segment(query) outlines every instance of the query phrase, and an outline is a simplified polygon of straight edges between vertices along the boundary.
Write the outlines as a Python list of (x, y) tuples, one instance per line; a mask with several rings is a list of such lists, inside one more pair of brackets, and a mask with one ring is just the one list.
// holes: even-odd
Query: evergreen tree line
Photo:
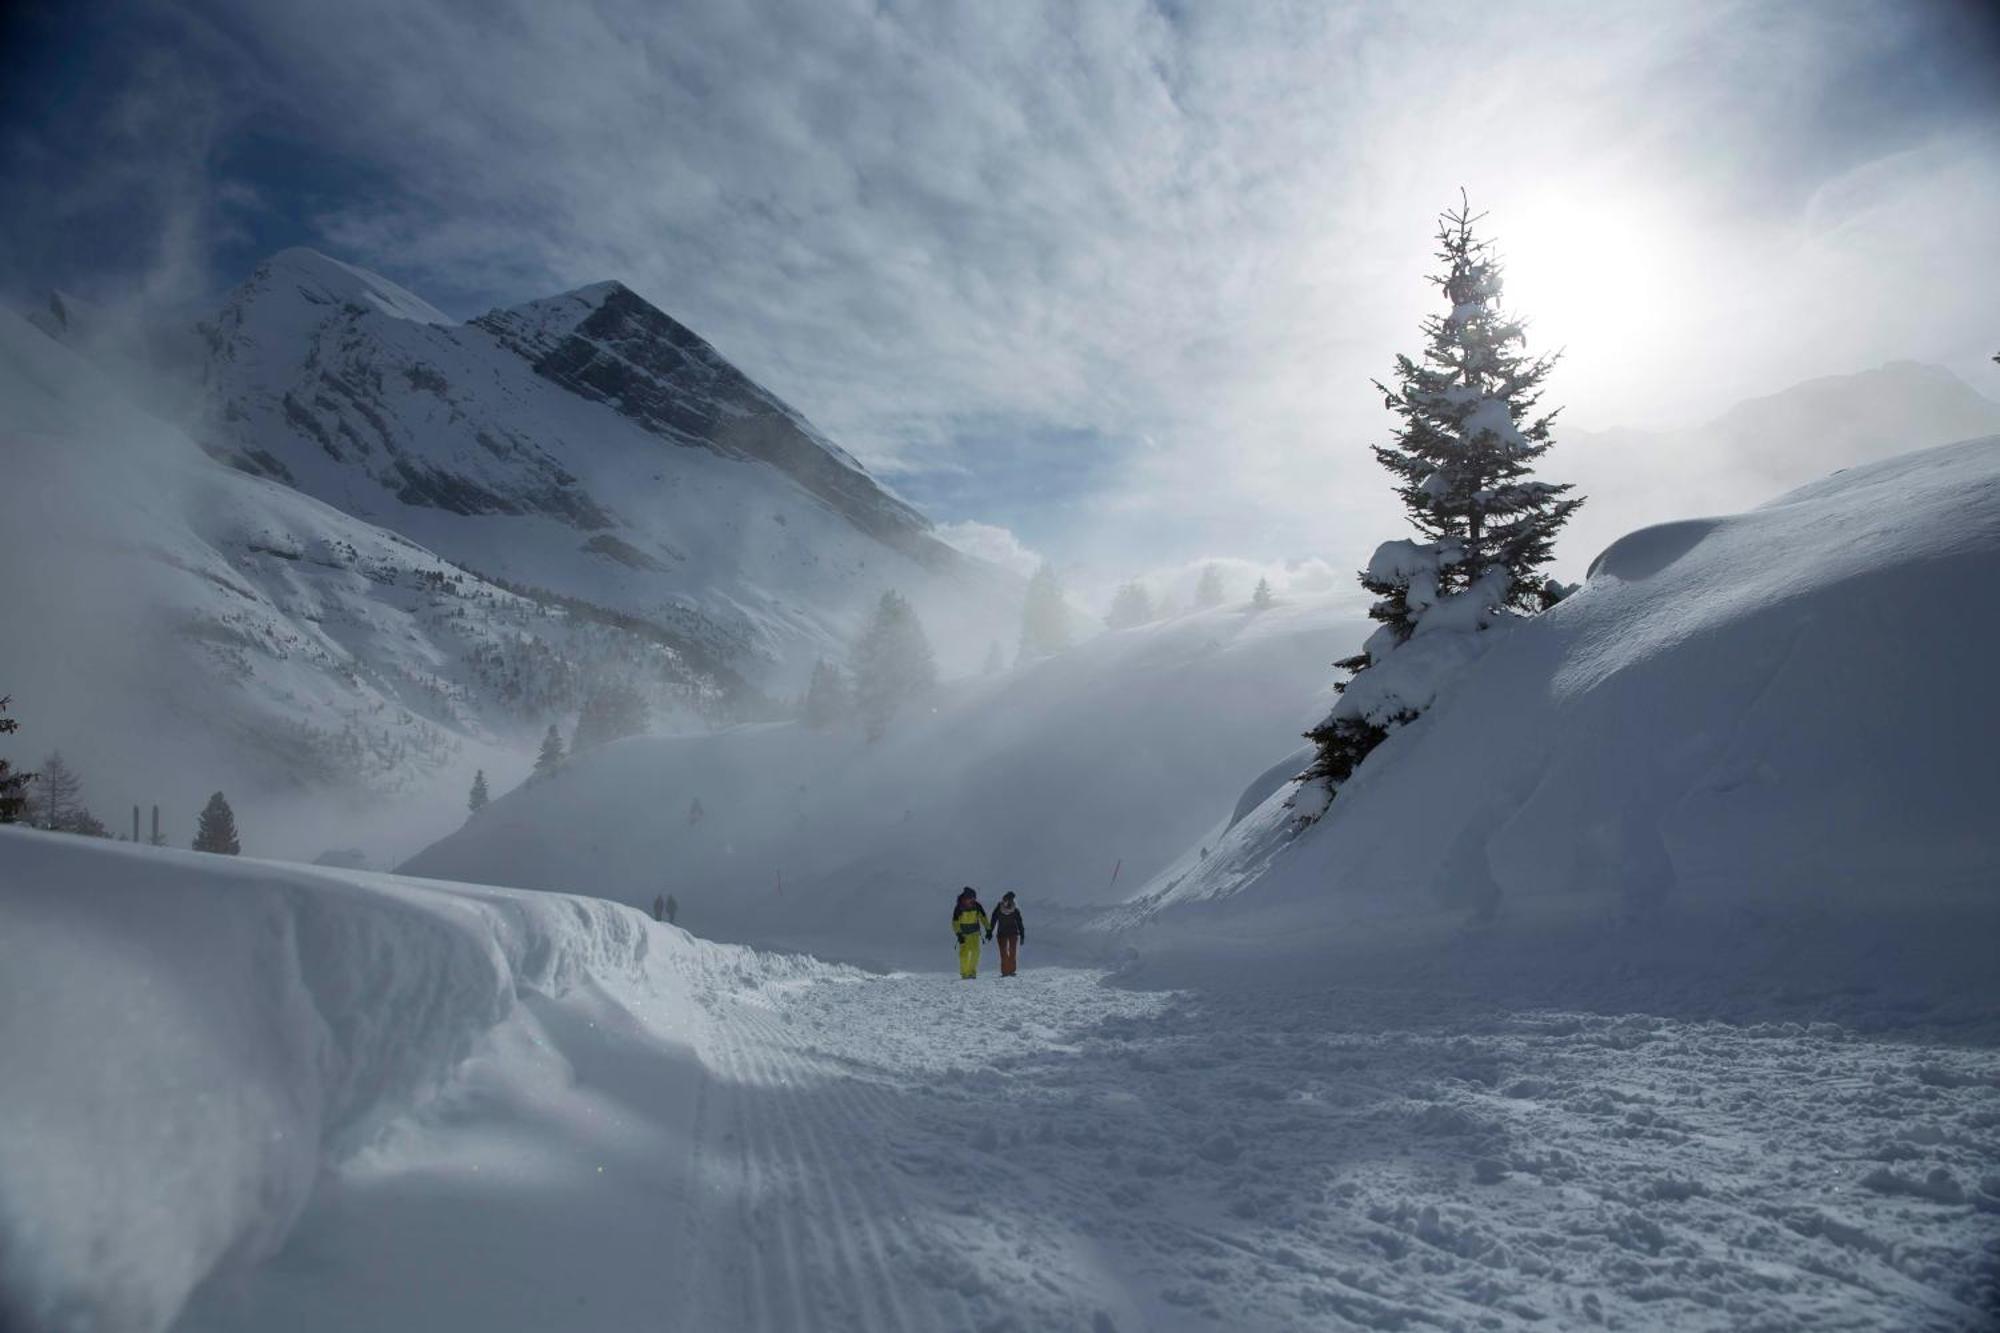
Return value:
[[(17, 771), (9, 760), (0, 756), (0, 824), (22, 823), (41, 830), (108, 839), (117, 836), (135, 843), (144, 841), (156, 846), (166, 846), (158, 805), (152, 806), (151, 835), (141, 838), (141, 806), (133, 805), (130, 839), (114, 834), (88, 807), (83, 798), (83, 778), (58, 749), (47, 756), (37, 771)], [(233, 814), (222, 792), (213, 793), (199, 819), (193, 850), (238, 854), (240, 850)], [(0, 736), (18, 732), (19, 720), (7, 715), (12, 698), (0, 695)]]
[(858, 721), (870, 743), (882, 738), (899, 712), (922, 703), (937, 686), (935, 655), (915, 610), (897, 590), (883, 593), (865, 628), (850, 649), (846, 669), (822, 659), (816, 663), (800, 708), (801, 719), (815, 729), (828, 729), (851, 718)]
[[(626, 679), (601, 680), (584, 697), (567, 745), (556, 723), (547, 725), (528, 781), (548, 778), (561, 770), (571, 757), (593, 747), (629, 736), (645, 734), (651, 727), (651, 717), (645, 694)], [(490, 791), (483, 768), (476, 771), (467, 800), (468, 811), (475, 814), (490, 804)]]

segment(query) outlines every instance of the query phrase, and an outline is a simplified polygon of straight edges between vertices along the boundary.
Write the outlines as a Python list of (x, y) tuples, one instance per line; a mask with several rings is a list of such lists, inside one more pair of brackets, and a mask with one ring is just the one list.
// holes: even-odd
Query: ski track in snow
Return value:
[[(230, 1291), (209, 1292), (176, 1327), (189, 1331), (420, 1325), (444, 1329), (927, 1330), (1629, 1329), (1967, 1329), (2000, 1319), (2000, 1050), (1814, 1026), (1498, 1008), (1489, 1000), (1357, 989), (1178, 992), (1127, 990), (1090, 971), (1028, 967), (1019, 979), (864, 973), (786, 957), (695, 954), (671, 1007), (645, 989), (536, 1003), (534, 1025), (321, 1191), (285, 1250)], [(435, 1192), (457, 1170), (463, 1199)], [(666, 1021), (692, 1045), (661, 1040)]]
[(1830, 1025), (1688, 1023), (1659, 1017), (1497, 1012), (1469, 1001), (1333, 990), (1314, 995), (1206, 997), (1118, 990), (1088, 972), (1030, 970), (1014, 982), (917, 975), (788, 983), (716, 998), (722, 1077), (734, 1081), (742, 1134), (708, 1150), (738, 1152), (752, 1188), (738, 1223), (753, 1264), (741, 1326), (756, 1329), (1230, 1329), (1671, 1326), (1682, 1328), (1968, 1328), (2000, 1316), (2000, 1053), (1865, 1039)]

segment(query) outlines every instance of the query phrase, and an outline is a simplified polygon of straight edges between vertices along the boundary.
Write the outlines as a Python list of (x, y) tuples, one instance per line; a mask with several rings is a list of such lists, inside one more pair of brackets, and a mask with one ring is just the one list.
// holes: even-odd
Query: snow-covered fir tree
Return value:
[(532, 777), (544, 778), (552, 775), (561, 768), (565, 758), (564, 748), (557, 727), (551, 722), (545, 735), (532, 771)]
[(802, 719), (806, 725), (818, 730), (824, 730), (846, 719), (853, 712), (853, 698), (847, 682), (839, 668), (821, 659), (815, 663), (801, 711)]
[(1274, 598), (1267, 578), (1260, 577), (1254, 589), (1250, 604), (1253, 610), (1262, 611), (1271, 608), (1274, 603)]
[(1051, 655), (1066, 650), (1070, 645), (1068, 613), (1060, 580), (1052, 564), (1045, 561), (1030, 580), (1024, 603), (1019, 655), (1025, 660)]
[[(1368, 614), (1381, 625), (1359, 653), (1336, 664), (1351, 675), (1337, 686), (1343, 696), (1325, 720), (1308, 734), (1318, 751), (1306, 776), (1336, 789), (1376, 745), (1427, 707), (1449, 651), (1436, 646), (1412, 659), (1406, 648), (1430, 632), (1470, 633), (1547, 606), (1565, 591), (1541, 573), (1560, 528), (1583, 502), (1565, 485), (1532, 480), (1533, 465), (1550, 449), (1554, 411), (1540, 411), (1541, 388), (1557, 357), (1528, 355), (1522, 323), (1501, 308), (1502, 267), (1462, 196), (1460, 208), (1442, 214), (1437, 239), (1443, 272), (1432, 277), (1449, 309), (1422, 321), (1426, 347), (1420, 359), (1397, 357), (1394, 387), (1375, 383), (1399, 420), (1391, 443), (1374, 446), (1375, 456), (1391, 474), (1420, 541), (1395, 540), (1379, 546), (1359, 581), (1377, 598)], [(1405, 652), (1400, 672), (1388, 662), (1400, 650)]]
[(1122, 585), (1117, 591), (1104, 621), (1110, 629), (1126, 629), (1149, 623), (1157, 617), (1152, 597), (1143, 585), (1135, 581)]
[(650, 724), (646, 700), (634, 687), (622, 681), (611, 681), (602, 684), (586, 698), (572, 737), (571, 754), (579, 753), (585, 749), (627, 736), (643, 734)]
[(240, 844), (233, 812), (222, 792), (218, 791), (211, 796), (198, 817), (197, 830), (192, 844), (193, 850), (232, 855), (240, 854)]
[(937, 681), (934, 654), (915, 612), (906, 599), (893, 590), (884, 594), (869, 624), (854, 648), (852, 672), (856, 707), (869, 740), (879, 739), (898, 710), (930, 693)]
[[(19, 821), (28, 804), (28, 787), (35, 775), (30, 772), (16, 772), (5, 757), (0, 757), (0, 824), (14, 823)], [(10, 734), (18, 731), (19, 721), (6, 715), (11, 702), (11, 696), (0, 696), (0, 734)]]
[(1197, 608), (1209, 608), (1221, 605), (1225, 598), (1225, 588), (1219, 567), (1213, 564), (1203, 566), (1194, 595), (1194, 602)]
[(487, 783), (482, 769), (476, 771), (468, 798), (468, 809), (475, 813), (484, 808), (489, 802), (490, 796)]

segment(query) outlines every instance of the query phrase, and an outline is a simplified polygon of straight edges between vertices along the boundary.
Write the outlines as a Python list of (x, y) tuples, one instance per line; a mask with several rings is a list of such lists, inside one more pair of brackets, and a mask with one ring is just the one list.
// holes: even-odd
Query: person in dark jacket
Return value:
[(998, 939), (1002, 977), (1016, 976), (1018, 949), (1025, 939), (1024, 920), (1015, 901), (1015, 894), (1010, 891), (1005, 893), (991, 915), (987, 930), (987, 939)]
[(954, 936), (958, 944), (961, 979), (975, 979), (981, 948), (981, 935), (988, 925), (987, 914), (979, 903), (974, 889), (968, 886), (963, 889), (956, 902), (952, 914)]

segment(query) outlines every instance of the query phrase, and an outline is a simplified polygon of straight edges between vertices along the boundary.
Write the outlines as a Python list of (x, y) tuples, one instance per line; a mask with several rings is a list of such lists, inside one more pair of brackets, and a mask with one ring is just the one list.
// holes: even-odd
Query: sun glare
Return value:
[(1494, 205), (1486, 225), (1505, 263), (1506, 308), (1526, 321), (1531, 350), (1564, 353), (1563, 395), (1588, 416), (1644, 414), (1664, 409), (1648, 367), (1692, 335), (1703, 287), (1692, 232), (1665, 207), (1582, 187), (1542, 194), (1519, 205)]
[(1567, 347), (1580, 351), (1615, 340), (1632, 352), (1632, 339), (1649, 346), (1680, 319), (1687, 299), (1685, 249), (1673, 226), (1632, 205), (1597, 202), (1580, 193), (1548, 196), (1521, 207), (1495, 211), (1488, 224), (1506, 264), (1506, 301), (1510, 310), (1528, 320), (1532, 343), (1545, 350)]

